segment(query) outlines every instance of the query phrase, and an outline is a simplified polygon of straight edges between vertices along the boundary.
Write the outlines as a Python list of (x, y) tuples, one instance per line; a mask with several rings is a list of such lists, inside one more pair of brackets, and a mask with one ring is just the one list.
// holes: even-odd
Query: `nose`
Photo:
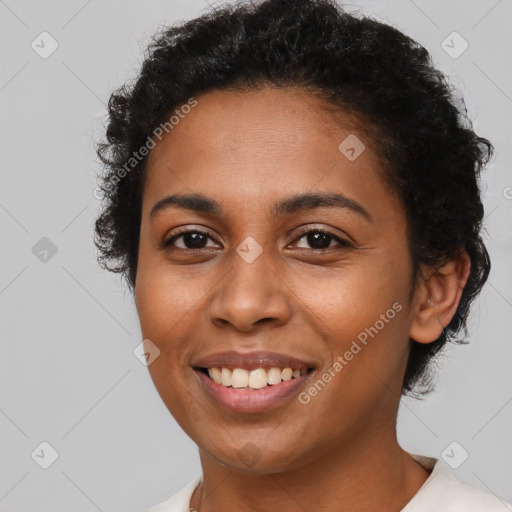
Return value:
[(277, 327), (286, 324), (290, 319), (292, 312), (290, 301), (290, 291), (275, 267), (264, 252), (255, 261), (248, 263), (236, 252), (233, 256), (233, 265), (216, 289), (209, 306), (209, 313), (210, 321), (219, 327), (225, 328), (229, 326), (240, 332), (252, 332), (263, 324), (272, 324)]

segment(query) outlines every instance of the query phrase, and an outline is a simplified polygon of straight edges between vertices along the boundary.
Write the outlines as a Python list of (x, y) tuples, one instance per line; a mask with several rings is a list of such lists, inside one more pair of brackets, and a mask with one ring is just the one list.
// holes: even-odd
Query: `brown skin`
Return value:
[[(378, 160), (367, 139), (365, 151), (352, 163), (337, 148), (351, 132), (364, 141), (364, 135), (334, 124), (317, 99), (298, 89), (265, 89), (247, 92), (214, 91), (198, 97), (198, 103), (150, 153), (143, 202), (139, 258), (135, 294), (143, 336), (157, 345), (162, 354), (148, 367), (155, 385), (169, 411), (199, 447), (204, 481), (195, 492), (190, 505), (202, 512), (291, 510), (394, 511), (404, 508), (428, 477), (428, 473), (398, 445), (395, 426), (402, 384), (409, 352), (409, 336), (421, 343), (433, 342), (454, 314), (470, 268), (466, 253), (452, 260), (420, 282), (410, 302), (411, 268), (404, 208), (380, 176)], [(204, 392), (190, 362), (200, 357), (228, 350), (264, 349), (315, 362), (316, 370), (307, 387), (317, 380), (365, 329), (374, 324), (397, 301), (403, 309), (305, 406), (294, 397), (272, 411), (257, 414), (237, 413), (223, 409)], [(275, 218), (269, 212), (274, 203), (293, 194), (322, 191), (341, 193), (362, 205), (373, 216), (373, 222), (347, 209), (324, 207)], [(217, 217), (171, 207), (149, 219), (150, 207), (170, 193), (201, 193), (220, 202), (225, 212)], [(186, 250), (191, 240), (181, 237), (165, 250), (158, 246), (176, 232), (178, 227), (207, 229), (206, 248)], [(326, 249), (314, 249), (299, 228), (322, 228), (353, 244), (347, 248), (327, 237)], [(264, 250), (250, 265), (234, 250), (250, 235)], [(255, 463), (248, 466), (240, 455), (255, 452)]]

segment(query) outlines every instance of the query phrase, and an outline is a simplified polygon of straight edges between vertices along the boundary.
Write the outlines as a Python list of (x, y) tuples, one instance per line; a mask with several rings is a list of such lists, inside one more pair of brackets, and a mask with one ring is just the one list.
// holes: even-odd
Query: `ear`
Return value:
[(419, 282), (415, 293), (412, 323), (409, 338), (423, 344), (434, 342), (441, 334), (444, 328), (449, 324), (457, 309), (462, 293), (470, 272), (470, 258), (465, 250), (450, 258), (442, 267), (425, 271), (424, 276)]

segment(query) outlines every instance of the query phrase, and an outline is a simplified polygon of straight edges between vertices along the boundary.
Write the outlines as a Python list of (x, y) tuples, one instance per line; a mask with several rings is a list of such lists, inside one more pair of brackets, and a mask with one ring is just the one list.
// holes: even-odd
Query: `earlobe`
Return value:
[(454, 256), (439, 268), (431, 270), (429, 276), (419, 284), (415, 296), (414, 315), (409, 336), (412, 340), (422, 343), (430, 343), (434, 341), (441, 335), (444, 328), (449, 324), (455, 313), (459, 304), (462, 293), (470, 272), (470, 258), (465, 250)]

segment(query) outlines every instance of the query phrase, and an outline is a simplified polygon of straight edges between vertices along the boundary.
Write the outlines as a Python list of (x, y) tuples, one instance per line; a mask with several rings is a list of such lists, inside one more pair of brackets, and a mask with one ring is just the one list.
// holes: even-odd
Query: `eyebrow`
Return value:
[[(298, 212), (311, 210), (322, 207), (341, 208), (347, 209), (363, 217), (367, 220), (373, 223), (374, 219), (371, 215), (365, 208), (355, 201), (339, 193), (332, 193), (321, 192), (317, 193), (307, 193), (294, 195), (284, 199), (273, 205), (271, 212), (274, 217), (291, 215)], [(187, 210), (218, 217), (222, 216), (223, 209), (220, 203), (202, 194), (195, 193), (193, 194), (175, 194), (166, 196), (155, 203), (151, 209), (149, 216), (151, 220), (160, 212), (172, 207)]]

